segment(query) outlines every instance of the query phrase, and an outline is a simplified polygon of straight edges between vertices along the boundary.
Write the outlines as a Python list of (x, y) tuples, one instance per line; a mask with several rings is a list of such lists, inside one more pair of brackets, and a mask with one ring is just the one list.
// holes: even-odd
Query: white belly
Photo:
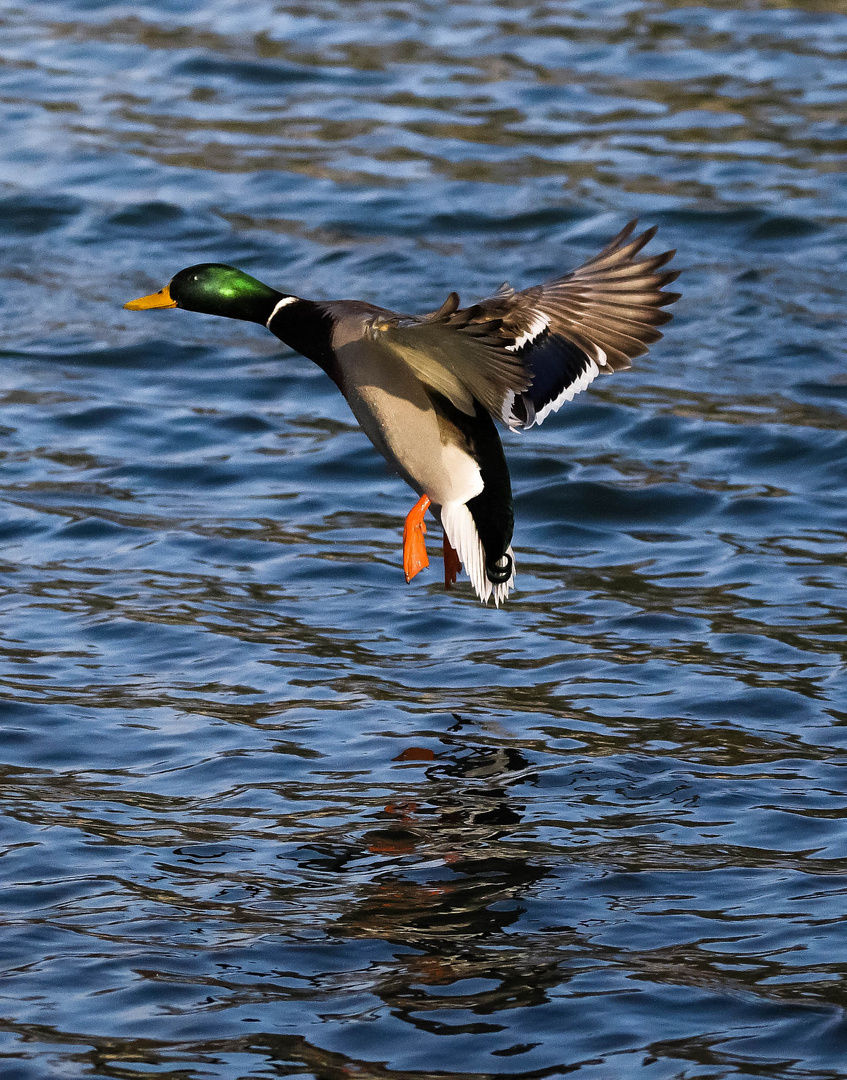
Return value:
[(359, 349), (352, 343), (339, 350), (345, 395), (356, 418), (375, 446), (418, 494), (426, 494), (436, 506), (451, 502), (464, 503), (482, 491), (483, 485), (478, 464), (464, 447), (444, 438), (444, 433), (427, 390), (414, 373), (394, 355), (376, 348)]

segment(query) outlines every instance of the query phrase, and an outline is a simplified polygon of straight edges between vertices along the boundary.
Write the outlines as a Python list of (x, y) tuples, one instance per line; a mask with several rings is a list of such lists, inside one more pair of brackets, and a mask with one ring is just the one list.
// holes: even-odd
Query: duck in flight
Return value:
[(657, 328), (672, 317), (662, 309), (680, 296), (664, 290), (679, 274), (663, 269), (676, 252), (638, 257), (656, 231), (655, 227), (633, 237), (637, 223), (633, 220), (591, 260), (561, 278), (517, 292), (506, 282), (490, 297), (463, 309), (454, 291), (437, 311), (421, 315), (400, 314), (360, 300), (313, 301), (273, 289), (234, 267), (206, 262), (180, 271), (161, 291), (124, 304), (130, 310), (178, 308), (262, 324), (292, 349), (319, 365), (337, 385), (367, 436), (420, 498), (405, 520), (402, 560), (407, 582), (429, 564), (423, 537), (427, 510), (442, 524), (445, 586), (452, 586), (463, 563), (479, 600), (502, 605), (515, 585), (515, 560), (511, 545), (514, 522), (510, 478), (495, 419), (517, 432), (532, 428), (588, 386), (598, 374), (622, 370), (662, 336)]

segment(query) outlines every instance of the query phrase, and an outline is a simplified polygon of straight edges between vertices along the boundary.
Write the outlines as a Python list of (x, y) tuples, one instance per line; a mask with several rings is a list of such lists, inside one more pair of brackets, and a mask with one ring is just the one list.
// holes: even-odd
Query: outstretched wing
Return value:
[(675, 254), (674, 250), (639, 259), (637, 255), (656, 233), (655, 227), (630, 240), (638, 221), (631, 221), (599, 254), (566, 276), (516, 293), (505, 283), (495, 295), (477, 305), (484, 317), (496, 315), (502, 319), (500, 332), (504, 348), (523, 359), (533, 376), (531, 387), (505, 400), (501, 417), (513, 430), (540, 424), (548, 415), (588, 386), (599, 373), (630, 368), (632, 359), (647, 352), (648, 346), (663, 336), (657, 328), (673, 317), (661, 308), (677, 300), (681, 294), (661, 291), (678, 277), (678, 272), (661, 270)]
[(662, 291), (679, 273), (660, 269), (675, 255), (674, 251), (637, 259), (638, 252), (655, 236), (655, 227), (630, 240), (638, 221), (631, 221), (598, 255), (562, 278), (517, 292), (505, 282), (494, 295), (463, 310), (457, 294), (452, 292), (440, 309), (425, 316), (377, 316), (370, 324), (369, 333), (399, 356), (427, 386), (448, 398), (458, 408), (472, 416), (475, 399), (514, 430), (532, 427), (588, 386), (599, 373), (624, 369), (662, 335), (658, 328), (672, 317), (662, 308), (678, 299), (680, 294)]

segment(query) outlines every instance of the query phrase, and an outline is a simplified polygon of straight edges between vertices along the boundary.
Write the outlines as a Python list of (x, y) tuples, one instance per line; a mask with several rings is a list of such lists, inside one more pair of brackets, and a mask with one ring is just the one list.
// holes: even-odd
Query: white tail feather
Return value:
[(495, 606), (499, 607), (507, 598), (514, 584), (514, 560), (512, 549), (508, 548), (508, 554), (512, 561), (512, 572), (508, 581), (492, 585), (485, 570), (485, 554), (472, 516), (466, 504), (458, 502), (449, 502), (442, 505), (441, 510), (442, 525), (449, 541), (456, 551), (470, 579), (476, 594), (483, 603), (487, 603), (493, 592)]

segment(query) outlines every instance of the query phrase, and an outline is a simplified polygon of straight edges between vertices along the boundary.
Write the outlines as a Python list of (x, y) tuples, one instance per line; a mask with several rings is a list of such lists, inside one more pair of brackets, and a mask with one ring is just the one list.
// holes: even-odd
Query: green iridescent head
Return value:
[(198, 312), (265, 324), (276, 305), (284, 295), (238, 269), (224, 264), (207, 263), (189, 267), (176, 274), (169, 284), (158, 292), (129, 302), (123, 306), (130, 310), (177, 307)]

